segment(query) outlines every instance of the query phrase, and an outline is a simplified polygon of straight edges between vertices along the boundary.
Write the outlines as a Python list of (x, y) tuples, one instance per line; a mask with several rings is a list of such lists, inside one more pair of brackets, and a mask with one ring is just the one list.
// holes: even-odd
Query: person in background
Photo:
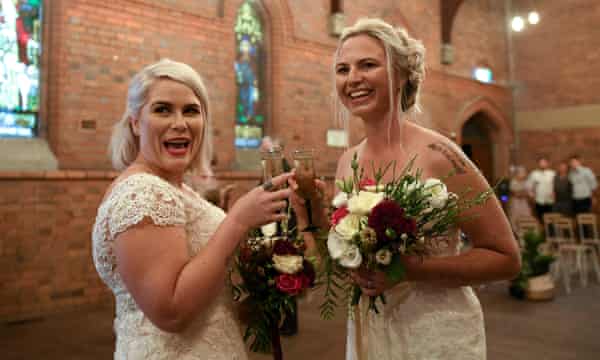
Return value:
[(527, 182), (531, 197), (532, 197), (535, 202), (536, 215), (540, 221), (543, 221), (543, 217), (544, 213), (551, 212), (553, 208), (554, 200), (554, 191), (553, 193), (555, 171), (550, 168), (550, 163), (546, 157), (540, 157), (538, 160), (538, 168), (532, 171), (529, 176)]
[(573, 207), (575, 214), (590, 212), (592, 207), (592, 203), (593, 193), (598, 186), (597, 180), (595, 175), (591, 169), (582, 165), (581, 158), (577, 155), (572, 155), (569, 161), (570, 167), (569, 178), (573, 186)]
[(554, 178), (554, 185), (553, 185), (555, 201), (553, 207), (553, 212), (556, 212), (568, 217), (573, 216), (573, 186), (569, 178), (569, 165), (564, 161), (559, 163), (556, 176)]
[(517, 223), (519, 218), (532, 216), (531, 208), (529, 202), (529, 193), (527, 189), (527, 173), (525, 168), (521, 166), (518, 166), (515, 172), (515, 176), (511, 179), (509, 187), (510, 191), (510, 196), (508, 206), (509, 217), (513, 230), (517, 231)]

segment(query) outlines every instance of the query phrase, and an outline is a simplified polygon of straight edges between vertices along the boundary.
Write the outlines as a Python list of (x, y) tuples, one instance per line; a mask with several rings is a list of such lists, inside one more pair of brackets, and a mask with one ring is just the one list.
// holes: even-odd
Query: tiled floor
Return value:
[[(486, 319), (489, 360), (583, 360), (600, 358), (600, 344), (597, 333), (600, 329), (600, 285), (593, 283), (589, 288), (577, 288), (568, 296), (560, 294), (554, 301), (534, 303), (517, 301), (507, 296), (505, 284), (489, 286), (479, 291)], [(42, 320), (20, 324), (0, 324), (0, 359), (7, 360), (35, 359), (54, 360), (88, 359), (92, 360), (111, 359), (113, 350), (112, 321), (111, 308), (51, 316)], [(318, 299), (301, 304), (301, 328), (298, 335), (283, 340), (285, 360), (314, 360), (323, 359), (332, 360), (343, 359), (345, 323), (342, 315), (329, 322), (318, 320)], [(251, 360), (269, 360), (269, 355), (251, 354)]]

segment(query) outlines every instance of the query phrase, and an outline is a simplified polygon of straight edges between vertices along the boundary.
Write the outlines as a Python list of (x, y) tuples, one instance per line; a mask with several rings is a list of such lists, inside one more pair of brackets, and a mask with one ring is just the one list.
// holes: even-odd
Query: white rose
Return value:
[(360, 191), (357, 195), (353, 197), (348, 200), (348, 208), (349, 212), (353, 214), (366, 215), (371, 211), (371, 209), (384, 199), (384, 193), (375, 193), (367, 191)]
[(342, 191), (340, 191), (334, 198), (332, 201), (332, 205), (336, 208), (340, 208), (348, 203), (348, 194)]
[(381, 250), (377, 251), (375, 255), (377, 263), (378, 263), (385, 266), (389, 265), (391, 263), (392, 255), (391, 251), (387, 249), (379, 249)]
[(303, 257), (296, 255), (273, 255), (273, 260), (275, 269), (281, 273), (290, 274), (294, 274), (303, 269)]
[(361, 265), (362, 261), (362, 256), (360, 252), (358, 247), (352, 246), (347, 249), (339, 260), (340, 264), (341, 265), (347, 268), (356, 269)]
[(266, 225), (261, 226), (261, 230), (264, 236), (268, 238), (269, 238), (276, 234), (277, 230), (277, 223), (275, 222), (271, 222), (273, 223), (264, 224)]
[(345, 240), (342, 236), (335, 231), (330, 231), (328, 237), (327, 241), (327, 245), (330, 256), (334, 259), (339, 259), (350, 246), (349, 241)]
[(360, 223), (362, 216), (350, 213), (340, 220), (340, 222), (336, 225), (335, 230), (338, 234), (342, 236), (346, 240), (350, 240), (354, 234), (358, 232)]
[(425, 181), (424, 188), (426, 194), (430, 194), (431, 196), (429, 199), (430, 205), (432, 208), (439, 209), (445, 206), (449, 196), (446, 185), (438, 179), (430, 178)]

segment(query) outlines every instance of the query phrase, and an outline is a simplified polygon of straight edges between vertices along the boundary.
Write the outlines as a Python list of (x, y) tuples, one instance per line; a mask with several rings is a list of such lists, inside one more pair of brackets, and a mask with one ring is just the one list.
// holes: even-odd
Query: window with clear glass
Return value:
[(492, 83), (493, 81), (493, 74), (491, 69), (487, 67), (483, 66), (478, 66), (480, 67), (476, 67), (473, 71), (473, 78), (478, 81), (485, 83)]
[(39, 82), (40, 74), (41, 30), (42, 0), (0, 0), (0, 137), (35, 137), (37, 132), (40, 91), (40, 86)]
[(266, 111), (263, 74), (265, 61), (263, 22), (252, 0), (247, 0), (239, 8), (235, 24), (236, 46), (236, 57), (234, 65), (237, 90), (237, 97), (235, 113), (235, 147), (240, 148), (258, 148), (264, 133), (265, 115)]

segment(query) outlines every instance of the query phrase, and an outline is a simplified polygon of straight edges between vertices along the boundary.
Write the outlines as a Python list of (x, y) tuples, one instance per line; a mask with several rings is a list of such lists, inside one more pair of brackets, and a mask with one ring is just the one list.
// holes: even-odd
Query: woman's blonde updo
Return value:
[[(419, 110), (419, 91), (425, 75), (425, 66), (424, 61), (425, 49), (421, 41), (413, 38), (402, 28), (395, 28), (381, 19), (373, 18), (365, 18), (359, 20), (353, 25), (344, 29), (338, 43), (335, 55), (336, 60), (340, 50), (346, 40), (357, 35), (366, 34), (380, 41), (385, 51), (390, 91), (390, 109), (394, 108), (393, 103), (399, 107), (395, 110), (399, 113)], [(401, 88), (393, 89), (394, 85), (398, 86), (403, 78), (408, 79)], [(347, 121), (348, 114), (337, 114)], [(340, 103), (338, 98), (338, 109), (342, 108)]]

